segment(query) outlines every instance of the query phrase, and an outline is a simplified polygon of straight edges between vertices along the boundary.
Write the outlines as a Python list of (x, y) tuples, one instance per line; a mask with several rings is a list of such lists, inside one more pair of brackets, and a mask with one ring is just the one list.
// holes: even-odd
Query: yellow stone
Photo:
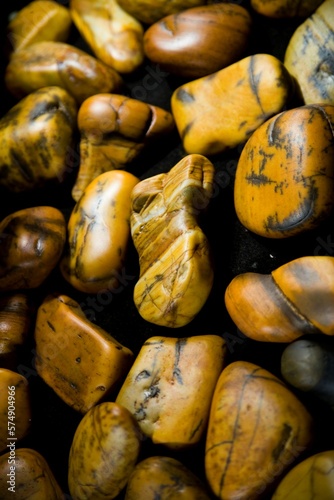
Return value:
[(71, 0), (70, 5), (70, 9), (73, 20), (77, 28), (92, 50), (97, 58), (121, 73), (129, 73), (137, 69), (142, 63), (144, 59), (143, 40), (143, 34), (144, 30), (141, 24), (133, 17), (121, 8), (116, 0)]
[(284, 65), (288, 70), (297, 80), (305, 104), (334, 104), (334, 77), (333, 73), (334, 57), (334, 0), (325, 0), (310, 17), (305, 20), (296, 30), (291, 37), (286, 50), (284, 58)]
[(143, 433), (152, 439), (153, 443), (160, 444), (173, 449), (180, 449), (198, 443), (205, 432), (210, 410), (211, 401), (215, 385), (225, 363), (226, 347), (225, 342), (220, 336), (212, 335), (201, 335), (194, 337), (182, 338), (152, 337), (144, 343), (116, 398), (117, 403), (127, 408), (136, 419)]
[(160, 137), (171, 132), (175, 128), (174, 120), (171, 113), (157, 106), (152, 105), (122, 95), (104, 93), (95, 95), (85, 100), (79, 108), (78, 117), (78, 126), (80, 134), (80, 162), (78, 175), (72, 190), (72, 196), (77, 201), (90, 182), (102, 173), (116, 169), (126, 169), (142, 150)]
[(334, 450), (327, 450), (310, 456), (298, 464), (292, 469), (287, 474), (281, 481), (273, 495), (271, 500), (312, 500), (316, 498), (323, 500), (332, 500), (334, 497)]
[(136, 185), (132, 192), (131, 232), (134, 244), (139, 254), (140, 276), (134, 290), (134, 301), (139, 312), (144, 319), (155, 324), (174, 328), (183, 326), (190, 322), (201, 309), (209, 296), (213, 282), (213, 271), (209, 241), (199, 226), (197, 220), (199, 215), (208, 205), (213, 189), (214, 166), (208, 159), (200, 155), (188, 155), (179, 162), (167, 173), (160, 174), (142, 181)]
[(279, 378), (257, 365), (244, 361), (234, 361), (224, 368), (217, 382), (212, 402), (206, 442), (205, 461), (206, 478), (214, 494), (221, 500), (256, 500), (265, 496), (274, 480), (278, 480), (285, 472), (311, 444), (313, 439), (313, 428), (312, 417), (304, 406)]
[(121, 384), (133, 360), (133, 353), (127, 348), (123, 346), (104, 330), (91, 322), (86, 318), (78, 303), (64, 295), (49, 295), (38, 308), (35, 330), (36, 354), (36, 368), (39, 375), (56, 393), (61, 399), (75, 410), (84, 413), (115, 389)]
[(223, 152), (227, 149), (232, 148), (246, 141), (255, 130), (270, 117), (282, 110), (291, 95), (293, 86), (291, 78), (281, 62), (274, 56), (267, 54), (257, 54), (245, 58), (215, 73), (184, 84), (176, 89), (173, 93), (171, 101), (172, 110), (178, 131), (185, 149), (187, 153), (196, 153), (209, 156)]
[(65, 42), (69, 36), (72, 20), (69, 9), (58, 2), (51, 0), (34, 0), (18, 11), (10, 21), (7, 28), (8, 38), (14, 51), (20, 50), (35, 43), (43, 41), (56, 41)]
[(4, 368), (0, 368), (0, 452), (9, 451), (8, 446), (12, 440), (15, 446), (20, 444), (19, 441), (26, 437), (30, 431), (31, 427), (32, 409), (31, 411), (30, 389), (27, 379), (22, 375), (14, 371)]
[(269, 120), (257, 129), (247, 142), (241, 153), (237, 167), (234, 188), (234, 202), (237, 215), (241, 223), (248, 229), (261, 236), (269, 238), (286, 238), (315, 228), (331, 214), (334, 204), (333, 192), (334, 186), (334, 148), (333, 139), (334, 105), (314, 105), (302, 106), (282, 112)]

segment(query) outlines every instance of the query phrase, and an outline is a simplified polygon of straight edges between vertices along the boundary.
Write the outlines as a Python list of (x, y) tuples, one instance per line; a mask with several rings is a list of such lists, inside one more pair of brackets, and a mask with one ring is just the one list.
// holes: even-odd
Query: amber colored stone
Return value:
[(13, 455), (10, 451), (4, 454), (0, 458), (0, 488), (2, 500), (10, 500), (14, 497), (18, 500), (28, 499), (41, 500), (64, 500), (64, 495), (47, 461), (39, 452), (34, 449), (17, 447), (14, 454), (15, 458), (15, 487), (14, 491), (9, 489), (8, 478), (9, 474), (14, 470), (9, 468), (14, 465), (11, 462)]
[(133, 354), (128, 348), (123, 346), (107, 332), (88, 320), (77, 302), (64, 295), (51, 295), (46, 298), (38, 309), (35, 330), (36, 354), (36, 368), (39, 375), (56, 393), (63, 401), (77, 411), (85, 413), (116, 388), (123, 380), (132, 362)]
[(93, 407), (84, 415), (75, 432), (69, 453), (68, 482), (71, 498), (78, 500), (104, 500), (116, 498), (124, 488), (133, 470), (138, 459), (142, 443), (142, 436), (138, 424), (127, 409), (114, 402), (103, 402)]
[(144, 37), (144, 49), (147, 57), (152, 61), (158, 64), (167, 71), (189, 79), (199, 78), (219, 70), (237, 61), (245, 51), (250, 37), (252, 20), (250, 15), (245, 8), (236, 4), (221, 3), (196, 7), (165, 17), (148, 28)]
[(142, 63), (144, 58), (143, 41), (143, 27), (137, 20), (121, 8), (116, 0), (71, 0), (70, 5), (71, 14), (74, 22), (77, 28), (92, 50), (97, 58), (121, 73), (129, 73), (137, 69)]
[(80, 133), (80, 163), (77, 178), (72, 190), (73, 198), (78, 201), (84, 190), (92, 180), (102, 173), (116, 169), (125, 169), (141, 152), (147, 146), (173, 130), (175, 126), (172, 114), (157, 106), (152, 105), (118, 94), (97, 94), (84, 101), (79, 110), (78, 117), (78, 126)]
[(202, 155), (188, 155), (177, 163), (168, 173), (158, 174), (142, 181), (135, 186), (132, 192), (131, 232), (134, 244), (139, 255), (140, 277), (134, 288), (134, 301), (141, 316), (146, 320), (155, 324), (176, 328), (186, 325), (198, 314), (209, 296), (213, 282), (213, 268), (209, 241), (198, 224), (198, 215), (206, 209), (213, 191), (214, 165)]
[(75, 98), (79, 105), (87, 98), (101, 92), (114, 92), (119, 91), (122, 85), (122, 79), (118, 72), (86, 52), (67, 43), (52, 41), (45, 41), (36, 43), (21, 50), (14, 52), (5, 70), (5, 84), (11, 94), (19, 99), (40, 88), (52, 85), (63, 88)]
[(315, 12), (302, 23), (298, 27), (291, 37), (288, 44), (284, 57), (284, 64), (288, 71), (296, 78), (305, 104), (317, 104), (317, 103), (334, 105), (334, 80), (333, 76), (334, 54), (334, 0), (325, 0), (320, 5)]
[(127, 376), (116, 398), (116, 402), (128, 409), (138, 422), (143, 434), (152, 439), (153, 443), (163, 445), (172, 449), (181, 449), (199, 443), (205, 432), (209, 415), (212, 396), (216, 383), (225, 363), (226, 353), (226, 344), (222, 337), (214, 335), (200, 335), (200, 336), (184, 338), (152, 337), (144, 343)]
[(19, 292), (4, 293), (0, 297), (0, 367), (9, 368), (13, 369), (17, 367), (17, 358), (15, 355), (19, 347), (22, 347), (26, 341), (32, 321), (32, 308), (27, 294)]
[(6, 113), (0, 120), (0, 184), (12, 192), (22, 192), (29, 191), (49, 185), (59, 185), (73, 168), (69, 153), (74, 143), (74, 133), (76, 126), (77, 106), (72, 96), (65, 90), (59, 87), (52, 86), (40, 89), (23, 98)]
[(208, 156), (219, 153), (245, 142), (256, 129), (269, 118), (282, 110), (291, 96), (293, 89), (293, 81), (281, 62), (274, 56), (267, 54), (255, 54), (232, 64), (212, 74), (186, 83), (177, 88), (173, 93), (171, 103), (174, 119), (185, 150), (189, 153), (196, 153)]
[(53, 0), (33, 0), (21, 9), (11, 18), (7, 28), (7, 36), (11, 45), (11, 49), (15, 51), (20, 50), (30, 45), (43, 41), (54, 41), (65, 42), (69, 35), (72, 22), (72, 19), (68, 8)]
[(3, 219), (0, 223), (0, 231), (2, 242), (0, 248), (0, 291), (6, 291), (36, 288), (42, 284), (56, 266), (63, 252), (66, 236), (66, 223), (62, 212), (52, 207), (42, 206), (23, 209), (13, 213)]
[(279, 378), (257, 365), (244, 361), (233, 361), (222, 371), (216, 386), (212, 402), (206, 442), (205, 459), (205, 471), (208, 482), (215, 496), (222, 500), (254, 500), (265, 498), (274, 480), (279, 480), (293, 463), (312, 445), (314, 438), (313, 420), (307, 409)]
[(22, 375), (14, 371), (0, 367), (0, 452), (9, 451), (7, 447), (10, 443), (10, 438), (13, 437), (12, 442), (18, 445), (21, 440), (28, 435), (30, 431), (32, 414), (30, 396), (30, 390), (27, 379)]
[(87, 293), (96, 293), (103, 292), (111, 294), (119, 292), (119, 288), (124, 286), (119, 282), (125, 265), (128, 246), (131, 238), (130, 230), (131, 196), (132, 189), (139, 182), (139, 178), (126, 171), (118, 170), (113, 170), (100, 175), (89, 184), (72, 211), (68, 224), (68, 243), (67, 250), (60, 264), (60, 268), (64, 277), (74, 288)]
[(241, 152), (236, 171), (234, 190), (234, 202), (237, 215), (241, 223), (248, 229), (261, 236), (269, 238), (286, 238), (315, 228), (332, 213), (334, 205), (334, 144), (333, 140), (334, 106), (315, 104), (288, 110), (275, 116), (260, 126), (250, 138)]
[(251, 6), (257, 13), (270, 18), (277, 18), (279, 19), (310, 16), (323, 1), (323, 0), (251, 0)]
[(269, 274), (264, 274), (248, 272), (237, 275), (229, 284), (225, 293), (225, 301), (226, 307), (232, 319), (242, 333), (255, 340), (269, 342), (290, 342), (305, 334), (317, 334), (334, 335), (334, 311), (332, 306), (334, 298), (334, 257), (326, 256), (305, 256), (284, 264)]
[(205, 4), (207, 0), (168, 0), (170, 1), (162, 0), (118, 0), (119, 5), (137, 19), (147, 24), (151, 24), (170, 14), (183, 11), (183, 10)]
[(187, 467), (181, 462), (173, 457), (163, 456), (151, 456), (137, 463), (127, 483), (124, 500), (177, 500), (177, 498), (184, 500), (210, 500), (210, 496), (204, 483)]
[(293, 467), (283, 478), (271, 498), (273, 500), (312, 500), (316, 498), (323, 500), (331, 500), (334, 496), (334, 450), (330, 449), (311, 455)]

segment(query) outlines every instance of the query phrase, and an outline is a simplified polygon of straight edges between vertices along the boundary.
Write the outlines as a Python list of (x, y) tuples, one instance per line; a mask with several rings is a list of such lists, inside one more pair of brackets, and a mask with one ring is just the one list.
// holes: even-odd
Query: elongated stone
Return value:
[(130, 73), (139, 67), (142, 63), (144, 58), (143, 41), (143, 27), (136, 19), (121, 8), (116, 0), (71, 0), (70, 5), (71, 14), (74, 22), (79, 31), (91, 48), (97, 58), (121, 73)]
[(145, 33), (144, 40), (144, 50), (148, 58), (168, 71), (189, 79), (199, 78), (219, 70), (238, 60), (244, 53), (250, 36), (252, 20), (250, 15), (244, 7), (229, 2), (209, 5), (200, 6), (167, 16), (150, 26)]
[(79, 105), (87, 98), (101, 92), (118, 92), (122, 85), (122, 79), (117, 71), (86, 52), (68, 43), (52, 41), (44, 41), (36, 43), (21, 50), (14, 52), (5, 70), (5, 84), (9, 91), (15, 98), (19, 99), (39, 89), (52, 85), (63, 88), (74, 97)]
[(208, 156), (219, 153), (245, 142), (258, 127), (269, 118), (282, 110), (292, 93), (293, 87), (293, 81), (281, 62), (274, 56), (267, 54), (256, 54), (245, 58), (215, 73), (187, 83), (181, 86), (174, 91), (171, 102), (173, 115), (185, 150), (189, 153), (196, 153)]
[(198, 215), (207, 207), (213, 188), (214, 166), (208, 159), (200, 155), (189, 155), (184, 158), (166, 174), (160, 174), (142, 181), (136, 185), (132, 192), (131, 231), (134, 243), (139, 255), (140, 277), (134, 289), (134, 301), (141, 316), (149, 322), (174, 328), (186, 325), (196, 316), (208, 298), (213, 282), (213, 273), (209, 241), (197, 223)]
[(114, 170), (100, 175), (93, 181), (89, 185), (71, 213), (68, 224), (68, 245), (60, 265), (60, 269), (64, 277), (74, 288), (87, 293), (96, 293), (103, 292), (109, 294), (118, 293), (117, 289), (120, 285), (119, 278), (125, 265), (127, 252), (130, 241), (130, 221), (131, 205), (130, 198), (133, 187), (139, 182), (138, 178), (128, 172), (121, 170)]
[(269, 493), (272, 482), (279, 479), (286, 471), (311, 445), (314, 438), (313, 420), (307, 409), (280, 379), (258, 365), (244, 361), (235, 361), (224, 368), (216, 385), (212, 402), (206, 442), (205, 461), (205, 471), (208, 482), (215, 496), (222, 500), (256, 500)]
[(20, 50), (28, 46), (41, 41), (56, 41), (65, 42), (68, 38), (72, 22), (71, 14), (68, 8), (53, 0), (33, 0), (17, 12), (10, 21), (7, 27), (7, 37), (11, 44), (11, 49), (15, 51)]

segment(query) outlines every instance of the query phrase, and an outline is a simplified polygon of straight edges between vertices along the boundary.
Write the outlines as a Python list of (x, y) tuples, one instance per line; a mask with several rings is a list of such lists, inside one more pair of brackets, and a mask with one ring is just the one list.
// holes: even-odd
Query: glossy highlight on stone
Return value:
[(11, 94), (19, 99), (34, 91), (50, 85), (54, 85), (63, 88), (74, 97), (78, 105), (93, 94), (104, 92), (114, 92), (119, 91), (123, 83), (122, 79), (117, 71), (86, 52), (68, 43), (52, 41), (42, 41), (34, 44), (14, 53), (10, 59), (5, 71), (5, 84)]
[(78, 126), (80, 134), (80, 163), (77, 178), (72, 189), (72, 196), (77, 202), (90, 182), (102, 173), (116, 169), (127, 169), (135, 158), (140, 154), (142, 150), (171, 132), (175, 126), (172, 114), (157, 106), (151, 105), (122, 95), (105, 93), (92, 96), (84, 101), (78, 111)]
[(65, 219), (61, 211), (53, 207), (42, 206), (23, 209), (13, 213), (4, 218), (0, 223), (1, 244), (0, 249), (0, 291), (11, 291), (37, 288), (46, 280), (61, 258), (65, 243), (66, 235), (66, 224)]
[(72, 23), (72, 19), (68, 8), (58, 2), (51, 0), (34, 0), (29, 3), (18, 11), (10, 20), (7, 27), (7, 36), (11, 46), (11, 50), (15, 51), (20, 50), (28, 46), (41, 41), (56, 41), (65, 42), (69, 35)]
[(68, 233), (66, 250), (60, 264), (60, 268), (64, 278), (76, 289), (88, 293), (105, 293), (110, 294), (119, 292), (119, 287), (124, 287), (120, 282), (126, 261), (127, 251), (130, 241), (131, 192), (140, 179), (130, 173), (120, 170), (113, 170), (100, 175), (89, 184), (72, 211), (68, 223)]
[(83, 37), (91, 48), (97, 58), (120, 73), (130, 73), (138, 68), (142, 63), (144, 59), (143, 40), (143, 34), (144, 30), (140, 22), (130, 15), (119, 6), (117, 0), (70, 0), (70, 9), (73, 20), (76, 26)]
[(228, 3), (221, 3), (201, 6), (190, 9), (165, 17), (152, 25), (146, 31), (144, 37), (144, 48), (146, 56), (152, 61), (158, 64), (167, 71), (188, 79), (199, 78), (219, 70), (237, 61), (245, 53), (250, 36), (252, 23), (251, 15), (245, 8), (236, 4)]
[(334, 292), (334, 258), (329, 256), (304, 256), (289, 262), (277, 268), (269, 274), (250, 272), (240, 274), (232, 279), (225, 291), (225, 305), (232, 319), (243, 334), (257, 341), (272, 342), (291, 342), (303, 335), (321, 334), (334, 336), (334, 312), (333, 308)]
[(246, 228), (261, 236), (269, 238), (287, 238), (315, 228), (332, 213), (334, 205), (334, 145), (333, 140), (334, 106), (315, 104), (314, 105), (302, 106), (282, 112), (267, 121), (257, 129), (247, 142), (241, 153), (237, 167), (234, 188), (234, 205), (239, 220)]

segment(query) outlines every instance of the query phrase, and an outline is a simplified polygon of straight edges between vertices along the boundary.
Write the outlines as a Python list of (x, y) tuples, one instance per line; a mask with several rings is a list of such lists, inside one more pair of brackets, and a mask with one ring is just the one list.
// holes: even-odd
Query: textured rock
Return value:
[(139, 312), (144, 319), (153, 323), (174, 328), (188, 324), (200, 310), (208, 298), (213, 282), (213, 271), (208, 240), (196, 221), (200, 213), (206, 208), (213, 190), (214, 167), (208, 159), (200, 155), (189, 155), (183, 159), (166, 174), (160, 174), (142, 181), (136, 185), (132, 193), (131, 231), (134, 243), (139, 255), (140, 277), (134, 289), (134, 300)]

